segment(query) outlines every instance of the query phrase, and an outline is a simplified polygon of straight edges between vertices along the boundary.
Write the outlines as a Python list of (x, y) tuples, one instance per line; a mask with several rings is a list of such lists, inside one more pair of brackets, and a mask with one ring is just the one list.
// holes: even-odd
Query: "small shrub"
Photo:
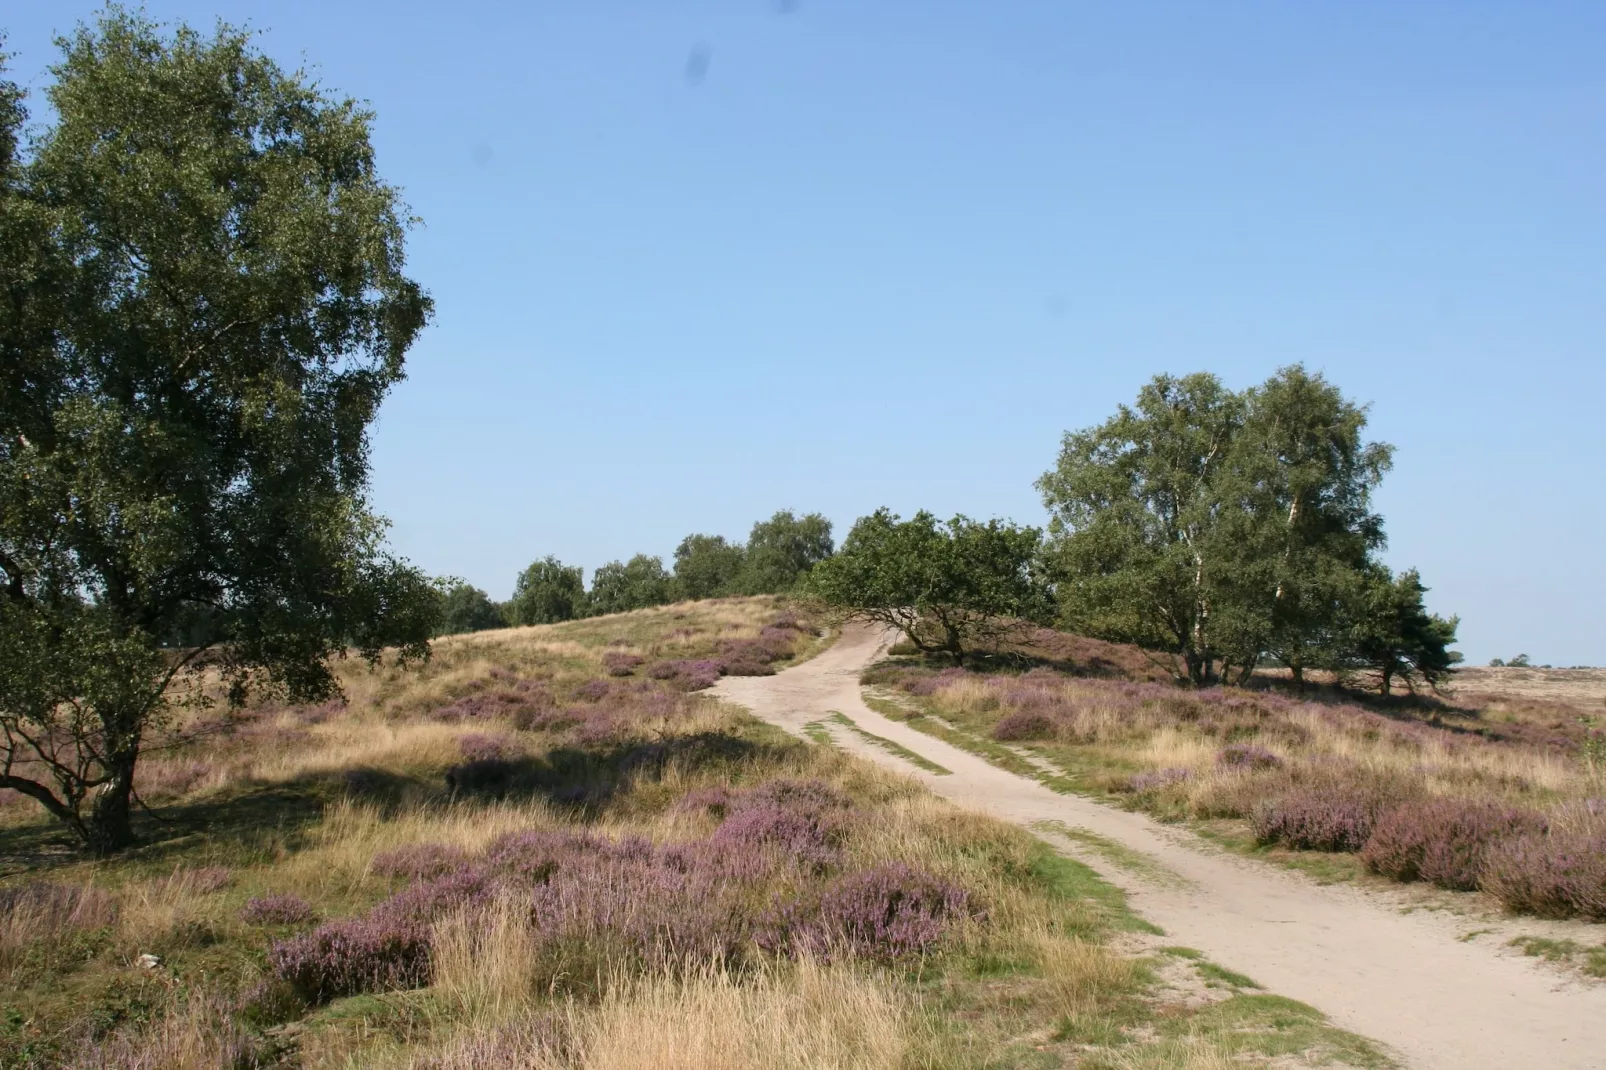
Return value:
[(428, 927), (405, 917), (388, 914), (325, 923), (312, 932), (272, 944), (269, 954), (269, 971), (311, 1004), (364, 992), (416, 987), (428, 981)]
[(723, 669), (722, 662), (710, 659), (660, 661), (649, 667), (647, 673), (651, 678), (661, 680), (682, 691), (697, 691), (713, 686), (718, 680)]
[(821, 814), (795, 810), (771, 803), (744, 805), (728, 816), (710, 838), (710, 844), (738, 852), (772, 852), (806, 869), (823, 870), (840, 861), (839, 843), (842, 825)]
[(1508, 910), (1557, 918), (1579, 916), (1596, 921), (1606, 921), (1606, 829), (1559, 831), (1553, 828), (1548, 834), (1530, 833), (1491, 846), (1485, 858), (1480, 887), (1494, 895)]
[(771, 664), (761, 660), (737, 659), (725, 661), (724, 665), (724, 671), (727, 676), (750, 677), (771, 676), (775, 674), (775, 670)]
[(791, 938), (792, 946), (827, 955), (838, 948), (866, 957), (887, 960), (926, 951), (940, 940), (950, 923), (967, 916), (968, 895), (961, 887), (899, 862), (840, 877), (823, 892), (816, 908), (800, 919), (793, 914)]
[(604, 669), (610, 676), (619, 677), (624, 677), (632, 675), (635, 669), (644, 663), (645, 659), (638, 655), (626, 652), (614, 650), (609, 650), (603, 654), (602, 661)]
[(612, 687), (607, 680), (599, 679), (593, 679), (587, 681), (576, 690), (577, 697), (588, 702), (598, 702), (607, 697), (612, 692)]
[(994, 725), (991, 734), (995, 740), (1007, 742), (1050, 738), (1054, 735), (1056, 726), (1054, 718), (1042, 711), (1023, 709), (1008, 713)]
[(1410, 801), (1380, 817), (1360, 856), (1370, 870), (1403, 882), (1420, 880), (1453, 890), (1475, 890), (1479, 884), (1487, 852), (1496, 844), (1521, 835), (1544, 831), (1544, 819), (1537, 813), (1492, 802), (1457, 798)]
[(291, 893), (251, 898), (240, 912), (240, 919), (250, 924), (269, 925), (280, 925), (295, 924), (311, 920), (316, 915), (312, 907), (303, 899)]
[(1221, 768), (1233, 770), (1260, 770), (1280, 768), (1284, 762), (1278, 755), (1259, 745), (1246, 743), (1230, 743), (1218, 752), (1216, 762)]
[(1369, 838), (1380, 807), (1377, 799), (1359, 794), (1298, 790), (1265, 802), (1255, 808), (1250, 819), (1257, 841), (1263, 845), (1278, 844), (1295, 849), (1337, 852), (1358, 852)]
[(470, 733), (458, 737), (458, 746), (465, 761), (478, 761), (510, 758), (515, 752), (508, 738), (479, 733)]

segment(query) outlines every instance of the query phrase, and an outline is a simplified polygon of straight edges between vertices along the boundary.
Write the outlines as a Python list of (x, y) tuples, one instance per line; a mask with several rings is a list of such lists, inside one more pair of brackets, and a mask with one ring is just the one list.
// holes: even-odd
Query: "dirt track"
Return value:
[(1457, 938), (1466, 926), (1439, 912), (1404, 913), (1357, 888), (1317, 885), (1295, 874), (1221, 853), (1186, 832), (1078, 796), (1062, 795), (870, 710), (861, 700), (858, 676), (886, 645), (880, 632), (850, 628), (834, 646), (810, 661), (771, 677), (724, 678), (713, 692), (794, 733), (832, 712), (841, 712), (869, 733), (894, 741), (952, 772), (934, 776), (845, 730), (833, 734), (845, 748), (918, 777), (940, 796), (1022, 825), (1056, 821), (1091, 831), (1146, 855), (1167, 877), (1152, 880), (1093, 858), (1085, 859), (1130, 893), (1134, 907), (1178, 943), (1197, 948), (1230, 969), (1244, 972), (1272, 991), (1319, 1007), (1335, 1024), (1389, 1045), (1408, 1067), (1432, 1070), (1606, 1070), (1606, 986), (1562, 980), (1533, 960)]

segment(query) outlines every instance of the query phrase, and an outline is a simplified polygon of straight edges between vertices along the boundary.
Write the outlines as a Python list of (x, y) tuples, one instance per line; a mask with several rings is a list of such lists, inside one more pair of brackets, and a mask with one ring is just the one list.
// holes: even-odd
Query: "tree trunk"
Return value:
[(1386, 666), (1381, 669), (1381, 694), (1385, 697), (1390, 695), (1391, 678), (1394, 671), (1392, 667)]
[(137, 751), (112, 756), (109, 771), (110, 779), (97, 790), (86, 825), (85, 836), (88, 847), (97, 857), (107, 857), (133, 844), (132, 815), (133, 778)]

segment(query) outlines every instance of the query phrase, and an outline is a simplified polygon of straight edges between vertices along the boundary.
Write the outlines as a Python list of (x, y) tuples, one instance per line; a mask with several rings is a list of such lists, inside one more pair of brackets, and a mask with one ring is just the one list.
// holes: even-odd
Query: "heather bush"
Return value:
[(954, 884), (899, 862), (840, 877), (827, 887), (815, 903), (804, 906), (795, 905), (783, 913), (780, 923), (790, 947), (826, 956), (842, 950), (867, 958), (890, 960), (928, 950), (940, 940), (951, 923), (967, 918), (968, 893)]
[(619, 677), (630, 676), (636, 668), (643, 664), (645, 659), (638, 655), (622, 651), (610, 650), (603, 654), (602, 659), (604, 669), (610, 676)]
[(469, 733), (458, 737), (457, 741), (461, 755), (468, 762), (496, 759), (507, 759), (515, 754), (516, 750), (509, 738), (502, 736), (494, 736), (481, 733)]
[(1258, 770), (1280, 768), (1284, 762), (1278, 755), (1259, 745), (1241, 742), (1228, 744), (1219, 751), (1216, 758), (1217, 765), (1225, 769), (1246, 770)]
[(1492, 846), (1516, 837), (1544, 831), (1544, 819), (1535, 812), (1488, 801), (1455, 798), (1409, 801), (1380, 816), (1360, 855), (1370, 870), (1403, 882), (1421, 880), (1454, 890), (1472, 890), (1478, 888), (1487, 852)]
[(303, 899), (292, 894), (279, 894), (250, 898), (240, 912), (241, 920), (251, 924), (268, 925), (295, 924), (311, 920), (315, 915), (313, 908)]
[(612, 692), (612, 687), (608, 681), (601, 679), (593, 679), (586, 682), (576, 689), (577, 697), (588, 702), (598, 702), (607, 697)]
[(650, 677), (664, 681), (671, 686), (684, 691), (697, 691), (713, 686), (719, 679), (723, 666), (719, 661), (710, 659), (663, 660), (649, 667), (647, 672)]
[(300, 997), (313, 1004), (358, 993), (419, 986), (428, 980), (428, 926), (406, 917), (382, 914), (325, 923), (312, 932), (272, 944), (268, 958), (271, 975), (291, 986)]
[(998, 720), (991, 731), (992, 739), (1008, 742), (1051, 738), (1055, 733), (1056, 723), (1053, 717), (1039, 710), (1017, 709)]
[(1606, 921), (1606, 827), (1553, 829), (1546, 833), (1529, 833), (1492, 845), (1485, 856), (1480, 886), (1498, 899), (1507, 910), (1558, 918), (1578, 916), (1595, 921)]
[(772, 852), (804, 869), (821, 871), (839, 862), (843, 822), (827, 813), (795, 809), (769, 802), (747, 802), (724, 819), (709, 841), (718, 847), (738, 852)]
[(1257, 841), (1263, 845), (1278, 844), (1295, 849), (1340, 852), (1360, 851), (1371, 834), (1380, 806), (1377, 798), (1358, 793), (1351, 794), (1307, 789), (1300, 789), (1263, 802), (1252, 811), (1250, 819)]

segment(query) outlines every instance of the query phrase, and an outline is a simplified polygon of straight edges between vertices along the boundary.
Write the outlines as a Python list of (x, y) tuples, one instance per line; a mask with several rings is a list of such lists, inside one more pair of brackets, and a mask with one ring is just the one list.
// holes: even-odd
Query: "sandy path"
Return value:
[(1421, 1070), (1606, 1070), (1606, 987), (1561, 979), (1529, 959), (1456, 938), (1466, 925), (1440, 912), (1403, 913), (1356, 888), (1317, 885), (1296, 874), (1216, 851), (1189, 833), (1081, 797), (1062, 795), (872, 711), (861, 701), (858, 674), (885, 647), (881, 633), (851, 628), (834, 646), (810, 661), (771, 677), (725, 678), (713, 692), (794, 733), (833, 710), (953, 772), (934, 776), (844, 731), (833, 734), (847, 749), (918, 777), (939, 795), (1021, 825), (1052, 821), (1078, 826), (1137, 850), (1182, 880), (1147, 880), (1095, 858), (1087, 860), (1130, 893), (1133, 906), (1177, 943), (1199, 949), (1224, 966), (1246, 973), (1271, 991), (1311, 1004), (1340, 1026), (1392, 1046), (1407, 1066)]

